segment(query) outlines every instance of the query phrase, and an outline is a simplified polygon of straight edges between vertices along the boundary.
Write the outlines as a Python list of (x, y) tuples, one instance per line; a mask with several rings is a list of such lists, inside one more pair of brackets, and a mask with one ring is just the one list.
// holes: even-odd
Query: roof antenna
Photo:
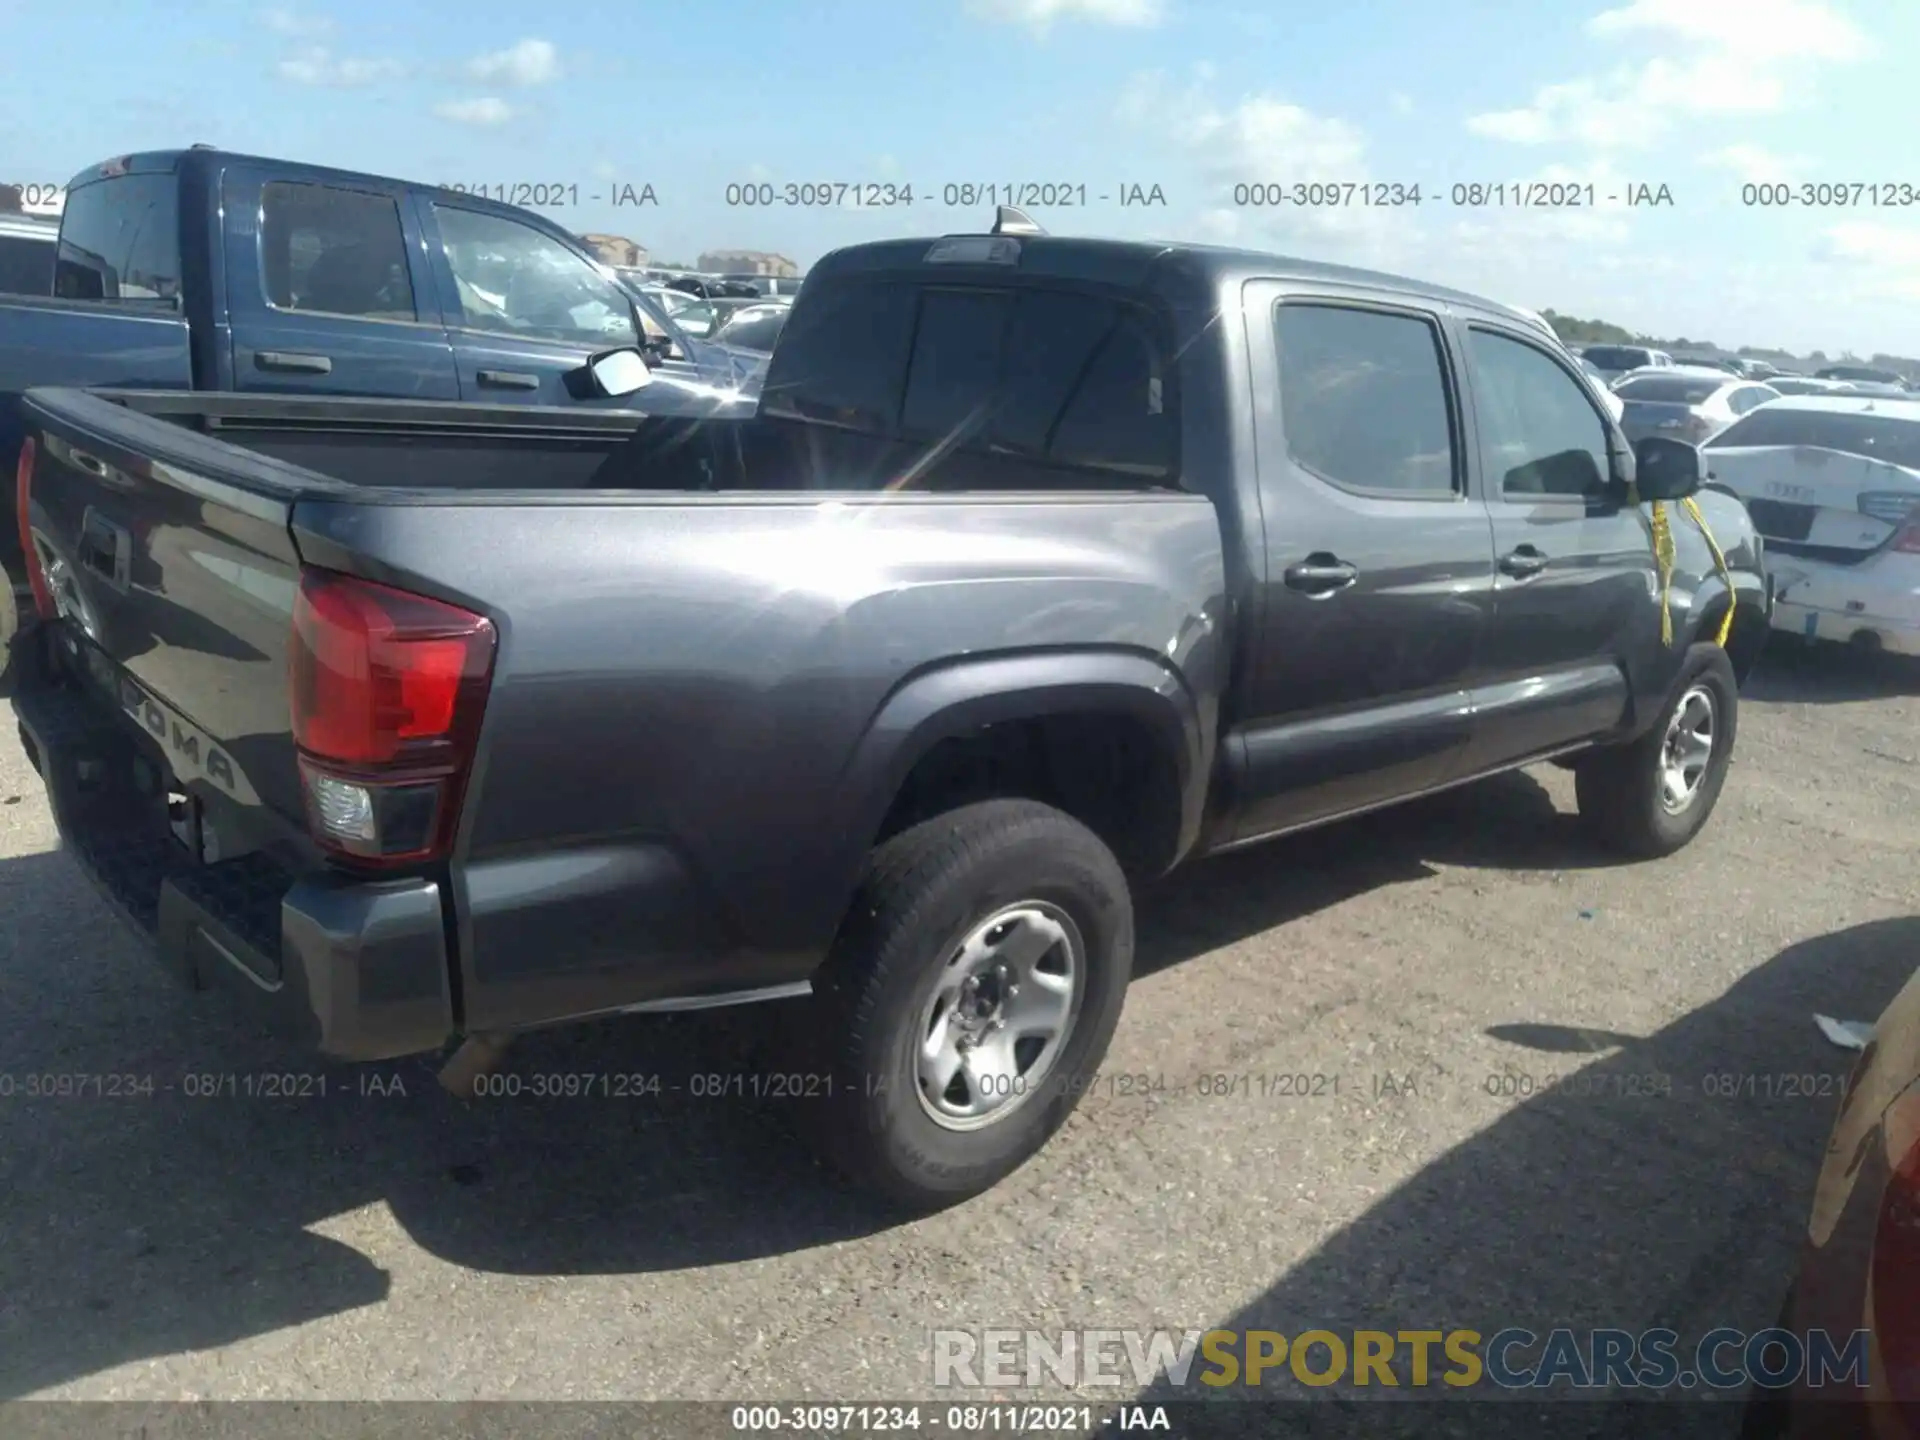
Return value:
[(996, 235), (1012, 235), (1043, 236), (1047, 233), (1021, 209), (1008, 205), (999, 205), (997, 209), (996, 221), (990, 233)]

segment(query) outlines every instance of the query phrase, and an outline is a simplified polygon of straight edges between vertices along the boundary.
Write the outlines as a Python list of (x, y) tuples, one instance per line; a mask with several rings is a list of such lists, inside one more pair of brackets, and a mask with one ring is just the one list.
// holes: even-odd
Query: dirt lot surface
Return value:
[[(900, 1225), (847, 1194), (796, 1138), (786, 1101), (693, 1094), (692, 1077), (779, 1069), (806, 1008), (624, 1022), (524, 1042), (507, 1073), (658, 1073), (682, 1092), (645, 1098), (451, 1100), (421, 1063), (329, 1070), (170, 988), (60, 853), (40, 786), (9, 735), (0, 746), (0, 1190), (0, 1398), (931, 1399), (930, 1329), (995, 1327), (1379, 1329), (1669, 1325), (1686, 1335), (1771, 1322), (1792, 1264), (1834, 1100), (1720, 1094), (1719, 1077), (1842, 1073), (1850, 1058), (1819, 1036), (1812, 1013), (1871, 1019), (1920, 961), (1920, 876), (1912, 846), (1920, 799), (1920, 682), (1851, 654), (1769, 654), (1744, 701), (1736, 762), (1717, 816), (1693, 848), (1656, 865), (1612, 865), (1575, 828), (1570, 775), (1546, 767), (1190, 869), (1141, 901), (1140, 968), (1108, 1067), (1104, 1082), (1045, 1154), (993, 1193), (944, 1215)], [(29, 1076), (148, 1077), (151, 1095), (28, 1096)], [(302, 1098), (248, 1096), (248, 1076), (307, 1077)]]

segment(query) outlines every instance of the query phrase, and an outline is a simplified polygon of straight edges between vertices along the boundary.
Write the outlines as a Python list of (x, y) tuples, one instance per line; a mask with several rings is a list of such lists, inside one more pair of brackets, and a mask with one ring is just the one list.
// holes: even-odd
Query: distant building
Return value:
[(603, 262), (614, 266), (637, 267), (646, 266), (649, 262), (649, 252), (645, 247), (626, 237), (614, 235), (588, 233), (580, 236), (581, 240), (594, 251)]
[(775, 253), (750, 250), (718, 250), (701, 253), (698, 259), (699, 270), (710, 274), (717, 273), (751, 274), (761, 276), (794, 278), (800, 275), (799, 267), (787, 257)]

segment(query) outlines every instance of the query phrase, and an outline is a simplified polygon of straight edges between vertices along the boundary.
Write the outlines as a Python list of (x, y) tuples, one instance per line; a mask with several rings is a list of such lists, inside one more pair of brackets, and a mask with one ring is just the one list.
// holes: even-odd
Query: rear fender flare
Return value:
[(1179, 830), (1173, 858), (1187, 854), (1198, 836), (1205, 809), (1214, 740), (1191, 691), (1171, 666), (1142, 652), (1116, 649), (1054, 650), (960, 660), (918, 673), (895, 688), (880, 707), (857, 745), (843, 774), (843, 793), (851, 798), (849, 848), (862, 856), (871, 845), (910, 771), (936, 744), (986, 725), (1070, 713), (1123, 714), (1141, 721), (1157, 737), (1174, 765), (1180, 803)]

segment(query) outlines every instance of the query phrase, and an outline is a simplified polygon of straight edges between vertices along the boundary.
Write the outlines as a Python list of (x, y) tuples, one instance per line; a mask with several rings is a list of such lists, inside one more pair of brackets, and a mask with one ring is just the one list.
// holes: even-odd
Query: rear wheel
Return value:
[(1738, 689), (1729, 657), (1718, 645), (1693, 645), (1657, 723), (1634, 743), (1585, 756), (1574, 771), (1581, 817), (1608, 846), (1634, 857), (1653, 858), (1670, 854), (1685, 846), (1705, 824), (1717, 803), (1731, 758), (1737, 726)]
[(897, 1203), (918, 1210), (937, 1209), (983, 1192), (1032, 1157), (1067, 1119), (1111, 1041), (1132, 969), (1133, 909), (1121, 867), (1106, 845), (1077, 821), (1036, 801), (998, 800), (966, 806), (908, 829), (877, 848), (817, 987), (832, 1086), (820, 1113), (822, 1145), (843, 1171)]

